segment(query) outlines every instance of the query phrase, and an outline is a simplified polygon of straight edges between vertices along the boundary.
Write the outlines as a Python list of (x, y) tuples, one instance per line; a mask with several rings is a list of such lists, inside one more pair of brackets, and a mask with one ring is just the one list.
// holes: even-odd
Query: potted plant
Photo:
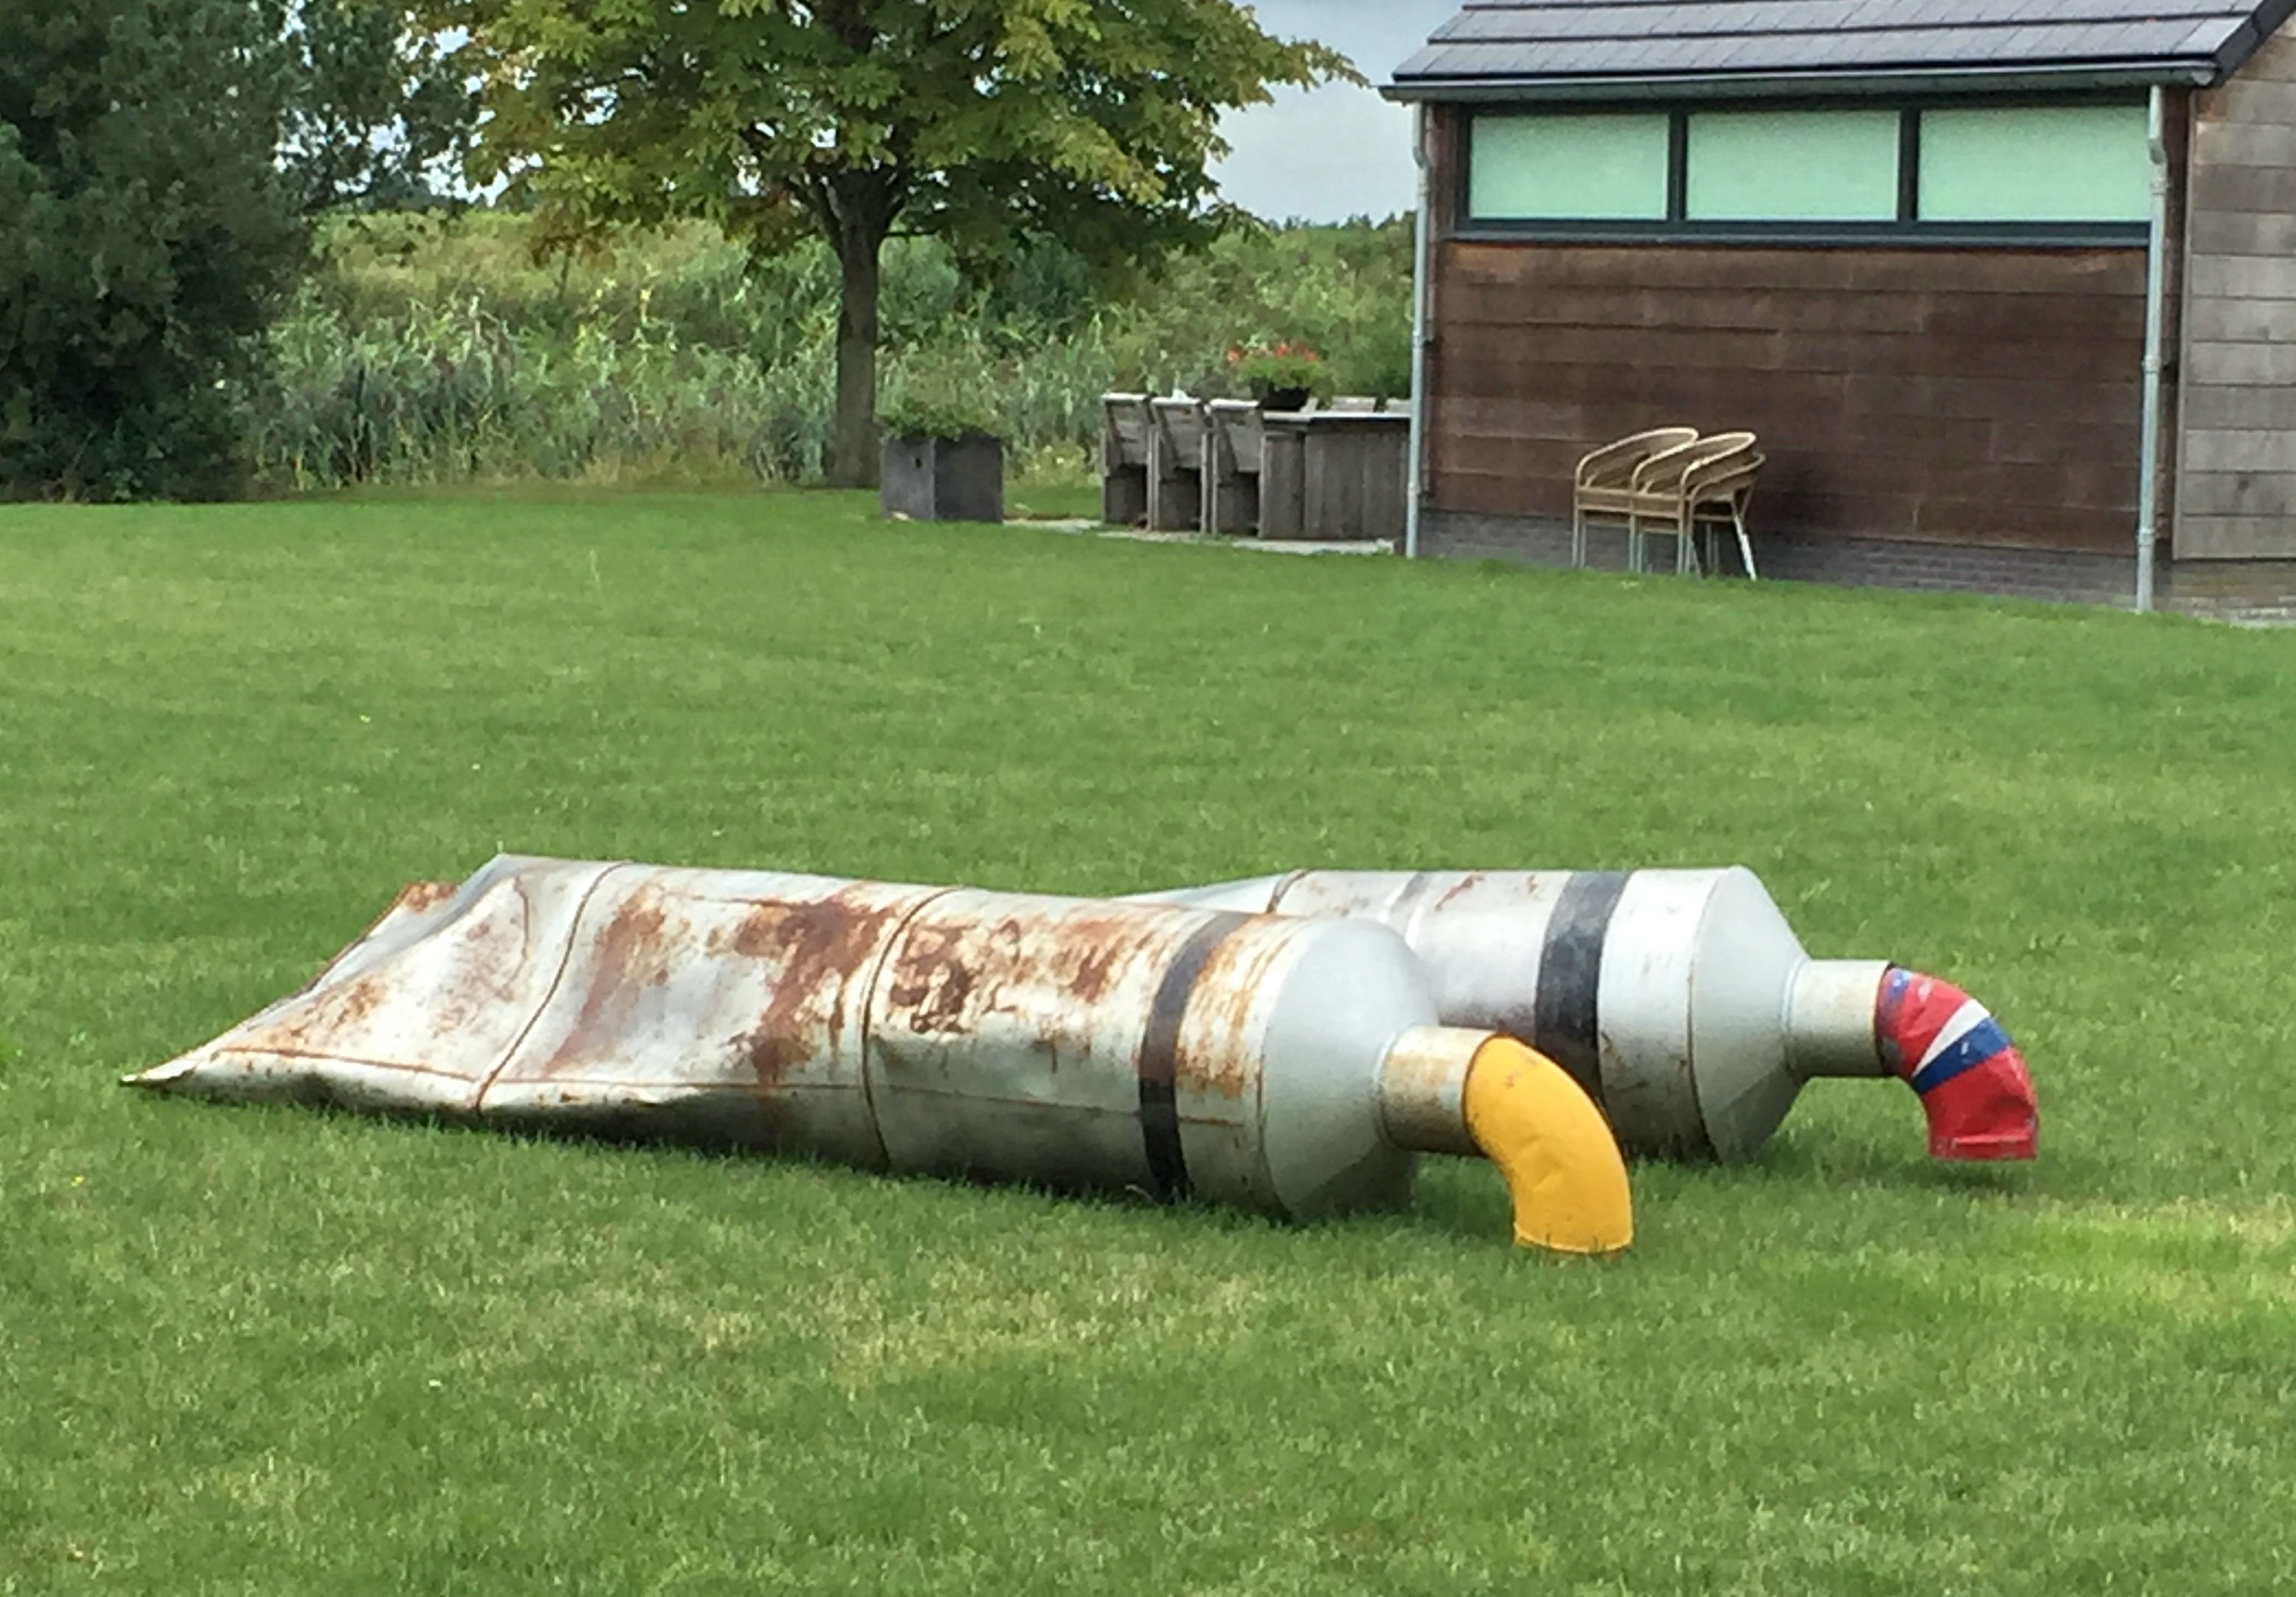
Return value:
[(1227, 357), (1234, 380), (1259, 402), (1263, 411), (1296, 411), (1304, 408), (1311, 397), (1327, 394), (1330, 376), (1318, 353), (1305, 344), (1281, 341), (1275, 344), (1232, 347)]
[(943, 373), (913, 377), (889, 396), (881, 409), (881, 511), (887, 516), (918, 520), (1003, 521), (1003, 449), (994, 413), (976, 395)]

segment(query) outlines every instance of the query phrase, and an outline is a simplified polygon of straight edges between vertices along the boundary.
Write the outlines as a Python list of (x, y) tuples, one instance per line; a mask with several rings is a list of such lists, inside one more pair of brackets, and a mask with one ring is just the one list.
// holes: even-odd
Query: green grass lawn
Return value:
[[(2262, 1592), (2296, 1572), (2296, 637), (2080, 609), (1134, 544), (1041, 531), (880, 524), (855, 496), (0, 509), (0, 1593), (1651, 1593)], [(1753, 1165), (1636, 1168), (1640, 1239), (1619, 1261), (1560, 1263), (1511, 1249), (1495, 1173), (1436, 1161), (1407, 1214), (1316, 1228), (844, 1172), (144, 1098), (113, 1081), (201, 1041), (303, 981), (412, 878), (462, 876), (499, 849), (1099, 893), (1300, 867), (1751, 865), (1817, 953), (1893, 958), (1957, 980), (1995, 1007), (2024, 1047), (2043, 1099), (2043, 1159), (2017, 1170), (1931, 1166), (1913, 1095), (1891, 1083), (1820, 1083)]]

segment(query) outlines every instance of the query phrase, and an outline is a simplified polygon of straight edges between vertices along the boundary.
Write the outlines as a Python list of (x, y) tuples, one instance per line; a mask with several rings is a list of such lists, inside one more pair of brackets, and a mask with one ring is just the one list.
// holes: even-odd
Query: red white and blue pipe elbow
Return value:
[(1931, 1155), (1940, 1159), (1966, 1161), (2032, 1159), (2037, 1148), (2038, 1108), (2031, 1078), (2007, 1033), (1986, 1008), (1953, 984), (1893, 966), (1884, 975), (1876, 1006), (1875, 1036), (1884, 1065), (1909, 1084), (1921, 1099), (1929, 1124)]

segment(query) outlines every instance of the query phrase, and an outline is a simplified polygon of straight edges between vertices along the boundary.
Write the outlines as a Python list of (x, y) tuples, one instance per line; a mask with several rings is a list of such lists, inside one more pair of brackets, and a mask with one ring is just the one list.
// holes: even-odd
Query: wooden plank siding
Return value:
[(2296, 558), (2296, 40), (2284, 34), (2268, 40), (2225, 87), (2196, 95), (2189, 136), (2178, 463), (2178, 498), (2174, 544), (2178, 559)]
[(1755, 501), (1755, 531), (2120, 553), (2131, 545), (2137, 476), (2145, 271), (2143, 250), (1650, 244), (1625, 246), (1445, 239), (1437, 248), (1429, 463), (1431, 506), (1494, 515), (1567, 516), (1574, 459), (1595, 444), (1647, 427), (1675, 424), (1756, 432), (1769, 459)]

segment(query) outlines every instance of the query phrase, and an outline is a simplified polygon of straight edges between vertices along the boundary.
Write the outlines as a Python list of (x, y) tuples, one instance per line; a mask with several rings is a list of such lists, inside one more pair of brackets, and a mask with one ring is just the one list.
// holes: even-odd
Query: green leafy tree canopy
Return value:
[(0, 497), (213, 498), (235, 490), (241, 472), (238, 402), (259, 366), (261, 333), (301, 262), (305, 237), (275, 159), (288, 80), (273, 36), (249, 0), (8, 0), (0, 6)]
[(767, 256), (812, 233), (830, 243), (841, 268), (832, 481), (854, 487), (874, 482), (879, 264), (883, 242), (898, 231), (939, 236), (969, 266), (981, 266), (1034, 239), (1056, 239), (1092, 262), (1111, 266), (1206, 241), (1221, 219), (1208, 165), (1220, 153), (1219, 115), (1268, 98), (1271, 86), (1356, 77), (1346, 59), (1319, 44), (1276, 40), (1234, 0), (414, 0), (421, 24), (460, 43), (450, 58), (482, 87), (487, 112), (472, 176), (510, 181), (570, 240), (609, 225), (708, 218)]
[(266, 28), (280, 41), (290, 81), (279, 155), (297, 203), (305, 211), (428, 209), (446, 201), (478, 113), (472, 89), (447, 62), (447, 41), (409, 25), (406, 12), (389, 0), (260, 0)]

